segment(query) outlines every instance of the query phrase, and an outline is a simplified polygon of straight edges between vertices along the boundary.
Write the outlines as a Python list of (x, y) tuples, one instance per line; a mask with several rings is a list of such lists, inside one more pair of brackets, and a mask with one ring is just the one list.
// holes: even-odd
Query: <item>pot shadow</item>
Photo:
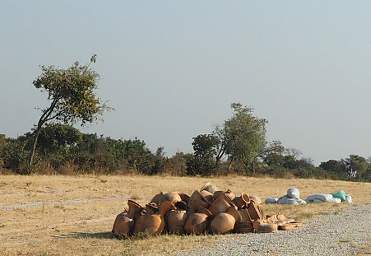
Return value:
[(116, 237), (111, 233), (113, 232), (72, 232), (67, 234), (55, 235), (52, 237), (61, 239), (72, 238), (76, 238), (80, 239), (82, 238), (105, 239), (113, 239)]

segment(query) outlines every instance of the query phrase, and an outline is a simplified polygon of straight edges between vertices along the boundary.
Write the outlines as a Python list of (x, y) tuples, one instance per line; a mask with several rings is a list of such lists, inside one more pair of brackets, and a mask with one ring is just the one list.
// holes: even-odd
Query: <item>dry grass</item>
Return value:
[[(301, 191), (302, 197), (315, 192), (332, 192), (342, 189), (353, 195), (354, 204), (363, 204), (371, 201), (369, 193), (371, 189), (371, 184), (338, 181), (318, 180), (255, 178), (241, 177), (237, 176), (208, 178), (153, 176), (81, 176), (77, 177), (69, 176), (0, 176), (0, 255), (112, 255), (171, 254), (178, 250), (197, 247), (206, 243), (212, 244), (219, 237), (215, 236), (172, 236), (168, 235), (143, 239), (139, 238), (131, 240), (119, 240), (113, 239), (110, 233), (115, 216), (125, 207), (127, 199), (131, 198), (143, 204), (149, 201), (154, 194), (160, 191), (183, 191), (189, 193), (199, 188), (208, 181), (217, 185), (222, 189), (229, 188), (237, 193), (244, 192), (262, 197), (284, 194), (289, 186), (297, 186)], [(264, 206), (266, 214), (280, 212), (292, 217), (304, 220), (317, 214), (340, 212), (347, 204), (313, 204), (305, 206)]]

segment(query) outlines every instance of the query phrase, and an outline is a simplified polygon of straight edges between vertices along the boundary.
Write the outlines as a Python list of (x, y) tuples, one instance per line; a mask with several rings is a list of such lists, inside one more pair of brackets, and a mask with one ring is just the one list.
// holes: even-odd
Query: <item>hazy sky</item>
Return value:
[(152, 149), (162, 145), (169, 154), (179, 151), (191, 151), (192, 136), (209, 131), (231, 115), (230, 103), (237, 101), (253, 107), (257, 115), (268, 119), (268, 138), (281, 140), (286, 146), (296, 148), (317, 162), (333, 158), (342, 158), (352, 152), (366, 156), (371, 155), (371, 14), (371, 1), (312, 0), (272, 1), (219, 1), (215, 0), (203, 1), (139, 1), (61, 1), (28, 1), (0, 0), (0, 132), (14, 137), (30, 130), (40, 114), (34, 108), (45, 103), (44, 96), (32, 86), (32, 81), (40, 73), (40, 64), (70, 65), (76, 60), (87, 62), (93, 53), (98, 55), (95, 68), (101, 75), (99, 95), (114, 107), (115, 111), (105, 114), (103, 123), (90, 125), (85, 131), (95, 132), (116, 138), (132, 138), (136, 136), (145, 140)]

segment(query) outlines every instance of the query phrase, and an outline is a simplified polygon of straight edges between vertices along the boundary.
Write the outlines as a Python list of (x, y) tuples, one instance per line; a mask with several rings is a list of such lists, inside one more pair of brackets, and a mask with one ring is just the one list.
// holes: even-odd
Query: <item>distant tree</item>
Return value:
[(261, 157), (266, 164), (270, 166), (284, 166), (285, 162), (285, 156), (287, 152), (286, 148), (282, 145), (282, 142), (278, 141), (272, 141), (272, 142), (268, 144), (266, 148), (262, 151)]
[(325, 162), (320, 162), (322, 163), (318, 166), (324, 170), (329, 171), (331, 171), (341, 175), (346, 173), (346, 167), (342, 160), (339, 161), (337, 160), (329, 160)]
[(66, 124), (71, 124), (79, 122), (83, 125), (92, 122), (98, 118), (107, 108), (96, 95), (98, 74), (89, 66), (96, 61), (96, 55), (92, 56), (88, 65), (81, 65), (77, 62), (73, 65), (65, 69), (52, 66), (41, 66), (42, 73), (33, 81), (33, 85), (38, 89), (47, 92), (50, 103), (48, 107), (41, 109), (41, 115), (34, 129), (34, 137), (29, 162), (29, 166), (31, 169), (39, 137), (43, 126), (47, 123), (52, 121), (59, 122)]
[(251, 108), (244, 106), (239, 103), (233, 103), (231, 105), (233, 112), (233, 116), (224, 122), (224, 133), (225, 153), (229, 156), (230, 166), (235, 161), (239, 161), (244, 165), (246, 170), (250, 169), (255, 173), (255, 165), (258, 157), (263, 150), (266, 143), (265, 137), (266, 133), (266, 127), (267, 120), (259, 118), (253, 115), (253, 111)]
[(350, 155), (349, 157), (343, 160), (344, 165), (345, 165), (348, 176), (348, 177), (353, 178), (359, 177), (359, 178), (365, 175), (368, 169), (369, 165), (368, 161), (364, 157), (357, 155)]
[(201, 134), (193, 138), (193, 144), (192, 142), (194, 153), (194, 157), (187, 162), (187, 173), (193, 175), (198, 174), (207, 175), (211, 174), (214, 170), (216, 166), (215, 158), (217, 154), (219, 141), (215, 135), (211, 134)]

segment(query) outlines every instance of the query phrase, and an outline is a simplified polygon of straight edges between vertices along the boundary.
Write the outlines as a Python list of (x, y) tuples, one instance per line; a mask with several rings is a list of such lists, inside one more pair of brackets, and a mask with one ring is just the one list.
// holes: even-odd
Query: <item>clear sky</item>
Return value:
[(152, 149), (163, 145), (168, 155), (178, 151), (191, 151), (192, 136), (209, 131), (231, 115), (229, 104), (237, 101), (253, 107), (257, 115), (268, 119), (268, 138), (281, 140), (286, 146), (299, 149), (304, 155), (318, 162), (332, 158), (342, 158), (353, 152), (367, 157), (371, 154), (371, 14), (371, 1), (312, 0), (268, 1), (259, 0), (223, 1), (213, 0), (205, 1), (142, 1), (34, 0), (26, 1), (0, 0), (0, 132), (14, 137), (28, 131), (37, 120), (39, 113), (34, 108), (45, 104), (44, 97), (32, 85), (32, 81), (40, 73), (39, 65), (48, 64), (67, 66), (78, 60), (86, 63), (93, 53), (98, 55), (95, 68), (101, 75), (99, 95), (114, 107), (115, 111), (105, 114), (103, 123), (92, 124), (84, 130), (117, 138), (140, 138), (145, 140)]

